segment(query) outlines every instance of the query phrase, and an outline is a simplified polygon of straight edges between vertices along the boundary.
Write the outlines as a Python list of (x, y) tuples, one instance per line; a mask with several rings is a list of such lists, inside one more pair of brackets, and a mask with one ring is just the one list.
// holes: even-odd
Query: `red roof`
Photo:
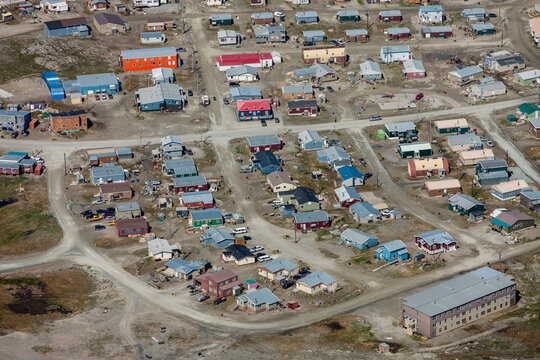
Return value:
[(237, 111), (244, 111), (265, 110), (270, 110), (271, 106), (269, 100), (263, 99), (261, 100), (240, 100), (236, 102)]
[(222, 55), (215, 58), (219, 66), (236, 66), (254, 64), (259, 64), (263, 60), (271, 60), (273, 56), (269, 53), (252, 53), (248, 54), (244, 53), (238, 54)]

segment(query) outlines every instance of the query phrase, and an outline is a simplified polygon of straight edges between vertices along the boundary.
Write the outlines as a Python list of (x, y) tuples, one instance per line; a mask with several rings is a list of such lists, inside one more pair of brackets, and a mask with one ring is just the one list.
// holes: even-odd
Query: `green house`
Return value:
[(484, 204), (478, 201), (470, 196), (460, 193), (453, 195), (449, 200), (448, 205), (450, 211), (459, 213), (463, 215), (469, 216), (474, 213), (478, 212), (483, 213), (485, 210)]
[(464, 118), (460, 118), (458, 119), (454, 119), (435, 121), (434, 126), (435, 130), (440, 134), (461, 134), (468, 133), (470, 129), (467, 120)]
[(433, 155), (433, 151), (430, 143), (426, 142), (419, 142), (417, 143), (409, 143), (401, 144), (397, 145), (397, 149), (399, 154), (402, 158), (416, 158), (432, 156)]
[(233, 23), (233, 19), (231, 15), (232, 14), (214, 14), (210, 17), (209, 21), (212, 26), (227, 25), (232, 25)]
[(473, 34), (481, 36), (482, 35), (486, 35), (493, 34), (495, 33), (495, 29), (493, 24), (489, 23), (476, 23), (471, 25)]
[(540, 109), (536, 104), (528, 103), (523, 103), (517, 107), (516, 116), (521, 120), (526, 120), (530, 118), (535, 118), (540, 117)]
[(195, 228), (199, 228), (205, 225), (208, 226), (216, 226), (223, 225), (223, 217), (220, 210), (216, 208), (210, 208), (212, 209), (198, 210), (194, 210), (190, 211), (189, 220), (190, 225)]
[(540, 79), (540, 70), (536, 69), (531, 69), (533, 70), (529, 70), (514, 74), (514, 77), (515, 81), (524, 86), (530, 85), (534, 83), (539, 79)]
[(342, 10), (338, 11), (336, 17), (339, 22), (348, 22), (353, 21), (355, 22), (360, 21), (360, 15), (358, 11), (359, 10), (352, 9), (354, 10)]

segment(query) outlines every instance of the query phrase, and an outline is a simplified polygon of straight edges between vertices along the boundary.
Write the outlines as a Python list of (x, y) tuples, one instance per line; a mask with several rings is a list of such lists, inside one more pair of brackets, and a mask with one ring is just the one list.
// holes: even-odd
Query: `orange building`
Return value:
[(88, 128), (87, 113), (83, 110), (79, 110), (75, 111), (54, 113), (50, 113), (50, 125), (53, 131), (57, 132), (62, 131), (84, 130), (85, 132)]
[(175, 47), (164, 47), (162, 48), (152, 48), (129, 50), (125, 50), (121, 51), (120, 59), (124, 71), (128, 71), (151, 70), (155, 68), (178, 68), (178, 58)]

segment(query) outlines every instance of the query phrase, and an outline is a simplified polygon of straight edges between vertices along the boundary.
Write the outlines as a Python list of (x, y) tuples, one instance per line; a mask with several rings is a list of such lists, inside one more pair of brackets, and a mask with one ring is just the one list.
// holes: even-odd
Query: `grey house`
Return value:
[(280, 43), (286, 41), (286, 31), (284, 26), (280, 25), (272, 26), (259, 27), (254, 30), (255, 39), (257, 44), (264, 43)]
[(170, 158), (181, 157), (183, 154), (183, 147), (181, 139), (177, 136), (170, 135), (161, 139), (161, 147), (163, 154), (164, 158)]
[(124, 219), (128, 219), (140, 217), (142, 216), (142, 211), (140, 205), (136, 201), (127, 202), (117, 203), (115, 207), (115, 214), (117, 220)]
[(358, 202), (350, 206), (349, 210), (355, 221), (363, 224), (381, 221), (382, 219), (378, 210), (374, 208), (371, 204), (364, 202)]
[(359, 73), (362, 78), (371, 81), (380, 80), (384, 77), (383, 76), (381, 69), (378, 63), (371, 61), (367, 61), (365, 62), (360, 64), (360, 71)]
[(217, 32), (218, 43), (220, 46), (231, 45), (237, 45), (239, 41), (240, 35), (233, 30), (221, 30)]
[(201, 235), (200, 239), (203, 244), (213, 245), (217, 248), (224, 248), (230, 245), (234, 244), (235, 237), (233, 232), (231, 228), (227, 227), (214, 227), (206, 230), (204, 234)]
[(340, 243), (343, 244), (354, 247), (360, 250), (365, 250), (378, 244), (378, 240), (377, 237), (368, 234), (359, 230), (351, 228), (347, 228), (340, 236)]
[(187, 177), (194, 176), (198, 175), (197, 168), (192, 158), (180, 158), (182, 159), (164, 160), (162, 167), (164, 172), (168, 175), (171, 175), (176, 178), (179, 177)]
[(124, 169), (120, 166), (106, 166), (102, 167), (92, 167), (90, 170), (90, 177), (94, 185), (98, 185), (107, 183), (122, 182), (125, 180), (125, 176)]

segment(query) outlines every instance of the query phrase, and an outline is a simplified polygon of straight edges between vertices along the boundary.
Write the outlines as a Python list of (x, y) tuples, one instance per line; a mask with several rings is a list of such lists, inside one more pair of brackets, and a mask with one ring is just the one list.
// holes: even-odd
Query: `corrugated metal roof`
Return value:
[(340, 238), (361, 245), (368, 241), (368, 240), (373, 239), (377, 240), (377, 237), (368, 234), (364, 232), (357, 229), (351, 228), (347, 229), (341, 233)]
[(276, 273), (282, 270), (284, 270), (290, 272), (299, 267), (287, 258), (280, 258), (282, 257), (274, 259), (273, 260), (259, 267), (259, 268), (263, 268), (268, 270), (268, 271), (272, 273)]
[(195, 176), (189, 176), (185, 177), (173, 178), (174, 186), (176, 187), (180, 187), (197, 186), (207, 184), (207, 180), (206, 180), (205, 176), (199, 175)]
[(277, 135), (273, 134), (271, 135), (262, 135), (258, 136), (248, 137), (246, 139), (248, 146), (252, 147), (256, 147), (274, 145), (281, 144), (281, 140), (280, 139)]
[(212, 208), (210, 209), (198, 210), (194, 210), (190, 211), (191, 218), (196, 221), (199, 220), (221, 219), (222, 218), (222, 214), (220, 210), (216, 208)]
[(345, 32), (346, 36), (354, 36), (352, 37), (359, 36), (367, 36), (368, 34), (367, 30), (363, 29), (346, 29)]
[(294, 212), (293, 216), (295, 220), (295, 223), (306, 223), (315, 222), (328, 221), (329, 219), (327, 214), (326, 211), (321, 210), (317, 210), (315, 211), (295, 213)]
[(81, 88), (88, 87), (116, 85), (119, 83), (116, 74), (112, 73), (106, 73), (86, 75), (77, 75), (76, 78)]
[(297, 283), (303, 283), (309, 287), (315, 287), (321, 284), (323, 284), (327, 286), (329, 286), (335, 283), (336, 281), (333, 277), (328, 274), (324, 272), (314, 272), (297, 281), (299, 282)]
[(250, 292), (245, 293), (245, 294), (240, 296), (239, 298), (250, 303), (255, 307), (260, 306), (265, 304), (272, 305), (280, 302), (279, 298), (275, 295), (267, 288), (263, 288)]
[(387, 251), (392, 252), (399, 251), (405, 249), (406, 249), (406, 245), (400, 240), (393, 240), (386, 243), (380, 245), (380, 247), (383, 247), (387, 249)]
[(416, 125), (412, 122), (401, 122), (397, 123), (394, 123), (386, 124), (385, 127), (389, 132), (401, 132), (412, 131), (416, 130)]
[(143, 49), (123, 50), (121, 51), (121, 55), (123, 59), (136, 59), (140, 58), (161, 57), (168, 56), (172, 57), (176, 57), (176, 49), (173, 47), (162, 47), (160, 48), (147, 48)]
[(127, 202), (117, 203), (115, 207), (116, 207), (116, 211), (122, 212), (125, 211), (137, 211), (141, 210), (140, 205), (135, 201), (130, 201), (132, 202)]

